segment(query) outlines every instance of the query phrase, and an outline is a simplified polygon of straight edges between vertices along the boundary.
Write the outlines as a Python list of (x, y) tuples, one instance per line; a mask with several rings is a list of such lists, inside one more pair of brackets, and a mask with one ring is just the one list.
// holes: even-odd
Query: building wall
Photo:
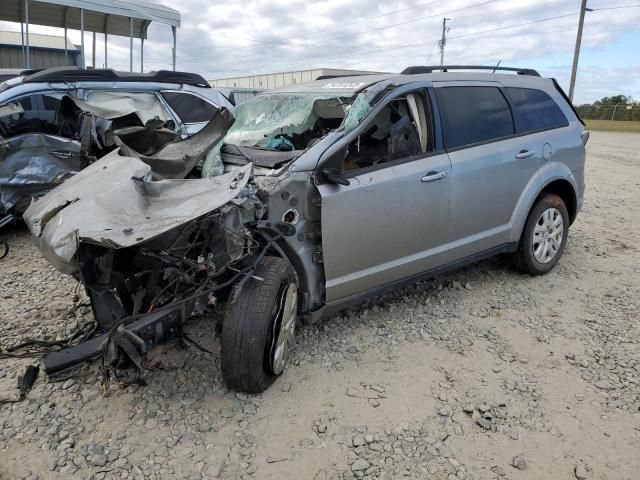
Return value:
[[(67, 61), (65, 61), (65, 54), (63, 50), (38, 48), (32, 46), (29, 50), (30, 54), (30, 68), (35, 69), (42, 69), (54, 67), (70, 65), (79, 65), (79, 52), (75, 51), (68, 51), (67, 56)], [(20, 47), (0, 45), (0, 68), (13, 68), (18, 69), (25, 68), (23, 53)]]
[(348, 70), (320, 68), (322, 69), (315, 69), (275, 73), (240, 77), (211, 80), (208, 81), (213, 87), (271, 89), (312, 81), (321, 76), (330, 75), (355, 75), (373, 73), (381, 73), (358, 70)]

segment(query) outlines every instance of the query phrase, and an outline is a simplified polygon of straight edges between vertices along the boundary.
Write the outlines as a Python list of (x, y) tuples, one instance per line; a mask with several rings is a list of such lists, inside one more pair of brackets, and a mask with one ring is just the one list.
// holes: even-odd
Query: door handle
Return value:
[(521, 159), (528, 158), (534, 155), (535, 153), (535, 151), (531, 150), (522, 150), (515, 156), (517, 159)]
[(430, 182), (438, 180), (446, 177), (447, 175), (447, 171), (441, 171), (439, 172), (435, 171), (431, 171), (421, 178), (421, 182)]

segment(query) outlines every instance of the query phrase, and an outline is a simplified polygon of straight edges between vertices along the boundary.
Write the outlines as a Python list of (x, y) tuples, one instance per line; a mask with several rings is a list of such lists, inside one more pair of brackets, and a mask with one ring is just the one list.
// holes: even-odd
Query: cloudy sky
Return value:
[[(575, 40), (580, 0), (354, 0), (258, 0), (252, 1), (222, 0), (162, 0), (163, 4), (182, 11), (182, 26), (178, 33), (178, 69), (198, 72), (210, 79), (322, 67), (349, 68), (397, 72), (408, 65), (439, 63), (438, 40), (441, 34), (443, 16), (450, 19), (444, 62), (452, 64), (497, 64), (532, 67), (558, 79), (567, 90)], [(626, 94), (640, 100), (640, 0), (589, 0), (588, 6), (595, 11), (587, 12), (575, 99), (579, 104), (614, 94)], [(145, 70), (171, 68), (171, 37), (169, 27), (152, 24), (145, 47)], [(128, 69), (128, 39), (113, 37), (109, 47), (109, 67)], [(32, 27), (32, 32), (61, 34), (57, 29)], [(97, 59), (103, 60), (103, 39), (98, 34)], [(0, 29), (19, 30), (19, 26), (0, 22)], [(87, 34), (85, 46), (90, 64), (91, 39)], [(69, 32), (70, 39), (79, 44), (80, 32)], [(135, 43), (135, 65), (139, 65), (139, 42)]]

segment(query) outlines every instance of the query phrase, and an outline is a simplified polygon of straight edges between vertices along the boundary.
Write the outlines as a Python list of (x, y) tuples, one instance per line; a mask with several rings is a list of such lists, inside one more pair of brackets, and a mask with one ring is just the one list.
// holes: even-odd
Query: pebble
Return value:
[(513, 467), (519, 470), (526, 470), (527, 468), (527, 462), (522, 456), (518, 455), (512, 459), (512, 463), (511, 463)]
[(574, 474), (577, 480), (585, 480), (589, 478), (589, 475), (587, 470), (584, 465), (580, 464), (575, 466), (574, 470)]
[(368, 469), (370, 466), (369, 462), (363, 459), (358, 459), (351, 465), (351, 470), (355, 472), (358, 471), (362, 471)]

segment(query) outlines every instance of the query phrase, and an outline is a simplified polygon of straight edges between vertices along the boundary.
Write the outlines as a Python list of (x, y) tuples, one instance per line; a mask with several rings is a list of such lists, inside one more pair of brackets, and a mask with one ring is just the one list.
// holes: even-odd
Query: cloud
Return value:
[[(181, 10), (182, 27), (178, 32), (178, 69), (198, 72), (211, 79), (262, 73), (325, 67), (398, 71), (409, 65), (440, 62), (437, 42), (440, 36), (443, 16), (450, 18), (449, 39), (445, 50), (447, 63), (494, 64), (501, 60), (505, 64), (536, 67), (567, 85), (576, 34), (578, 1), (558, 0), (391, 0), (384, 2), (373, 0), (329, 0), (318, 2), (303, 0), (253, 0), (248, 2), (195, 0), (188, 2), (162, 0), (163, 4)], [(640, 68), (640, 62), (626, 67), (597, 69), (585, 63), (581, 69), (576, 94), (581, 101), (591, 100), (623, 88), (625, 93), (640, 97), (640, 82), (637, 75), (629, 75), (626, 71)], [(585, 49), (603, 48), (640, 25), (640, 7), (621, 10), (600, 10), (588, 14), (583, 45)], [(145, 69), (171, 68), (171, 31), (167, 26), (152, 24), (145, 45)], [(124, 69), (129, 67), (128, 38), (110, 40), (109, 66)], [(589, 7), (600, 8), (628, 4), (622, 0), (591, 0)], [(103, 65), (102, 37), (98, 35), (98, 66)], [(139, 69), (139, 42), (135, 42), (134, 66)], [(79, 32), (69, 32), (72, 40), (79, 43)], [(90, 35), (86, 36), (85, 46), (90, 57)], [(34, 26), (31, 31), (53, 30)], [(560, 65), (551, 70), (550, 64)]]

